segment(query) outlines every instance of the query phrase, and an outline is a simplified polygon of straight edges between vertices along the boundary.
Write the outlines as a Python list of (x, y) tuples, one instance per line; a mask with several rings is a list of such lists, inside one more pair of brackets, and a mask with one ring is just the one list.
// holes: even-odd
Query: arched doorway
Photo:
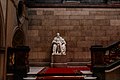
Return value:
[(25, 36), (23, 30), (19, 28), (17, 28), (15, 32), (13, 37), (12, 44), (13, 47), (20, 46), (24, 46), (25, 44)]

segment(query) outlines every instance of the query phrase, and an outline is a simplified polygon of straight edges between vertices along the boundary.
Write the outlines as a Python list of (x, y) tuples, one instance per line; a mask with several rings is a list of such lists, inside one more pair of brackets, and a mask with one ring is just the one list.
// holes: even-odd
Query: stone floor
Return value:
[[(30, 67), (30, 72), (26, 73), (29, 75), (35, 75), (36, 74), (44, 68), (45, 67)], [(36, 76), (29, 76), (24, 78), (22, 79), (24, 80), (36, 80)], [(88, 76), (84, 78), (86, 79), (84, 80), (96, 80), (96, 77)], [(90, 71), (82, 71), (83, 74), (86, 74), (91, 75), (93, 73)]]
[[(45, 67), (30, 67), (30, 72), (26, 73), (29, 75), (31, 75), (36, 74), (44, 68)], [(23, 78), (23, 80), (35, 80), (36, 78), (36, 76), (31, 76)]]

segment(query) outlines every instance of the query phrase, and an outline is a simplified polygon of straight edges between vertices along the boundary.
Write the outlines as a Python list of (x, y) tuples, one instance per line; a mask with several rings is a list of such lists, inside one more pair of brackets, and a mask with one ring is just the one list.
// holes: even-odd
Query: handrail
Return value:
[(104, 48), (107, 50), (110, 49), (119, 44), (120, 44), (120, 41), (116, 41), (118, 42), (115, 42), (111, 44)]
[[(107, 55), (105, 55), (106, 53), (104, 54), (105, 55), (105, 60), (107, 60), (107, 64), (112, 62), (112, 63), (115, 62), (116, 60), (120, 60), (119, 56), (120, 57), (120, 54), (119, 53), (120, 53), (120, 47), (119, 47), (120, 41), (114, 42), (114, 43), (106, 47), (105, 47), (105, 52), (107, 52), (108, 51)], [(104, 61), (105, 63), (106, 61)], [(109, 61), (108, 61), (109, 60)]]
[(91, 46), (91, 51), (92, 65), (92, 69), (94, 76), (97, 76), (98, 78), (98, 80), (105, 80), (105, 76), (106, 78), (105, 74), (106, 72), (110, 72), (114, 70), (118, 70), (116, 69), (120, 68), (120, 44), (119, 46), (120, 42), (120, 41), (116, 41), (118, 42), (114, 42), (114, 43), (109, 45), (109, 46), (104, 47), (100, 46), (100, 47), (95, 46)]
[(106, 66), (105, 65), (105, 70), (109, 70), (114, 68), (115, 67), (119, 66), (120, 64), (120, 60), (119, 60), (117, 61), (116, 61)]

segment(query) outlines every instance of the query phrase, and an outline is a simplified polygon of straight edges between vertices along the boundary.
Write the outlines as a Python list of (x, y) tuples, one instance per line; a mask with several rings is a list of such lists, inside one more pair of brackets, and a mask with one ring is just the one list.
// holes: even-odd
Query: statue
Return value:
[(52, 55), (66, 55), (66, 44), (65, 40), (61, 37), (59, 33), (58, 32), (56, 38), (55, 36), (52, 42), (53, 47), (52, 51), (53, 51)]

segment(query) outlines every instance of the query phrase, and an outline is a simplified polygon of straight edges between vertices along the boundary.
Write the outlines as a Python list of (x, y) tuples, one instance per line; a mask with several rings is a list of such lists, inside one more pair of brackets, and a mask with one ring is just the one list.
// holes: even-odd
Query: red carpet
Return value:
[[(45, 68), (41, 71), (38, 73), (38, 77), (39, 76), (36, 80), (47, 80), (47, 79), (51, 80), (55, 79), (53, 80), (57, 79), (62, 80), (68, 79), (66, 80), (70, 79), (68, 80), (79, 79), (83, 79), (83, 77), (70, 77), (71, 76), (76, 76), (78, 73), (79, 75), (83, 73), (79, 72), (82, 70), (90, 70), (90, 68), (86, 67), (78, 67), (76, 68)], [(67, 76), (65, 77), (60, 77), (62, 76)], [(41, 76), (43, 77), (40, 77)], [(68, 77), (68, 76), (69, 76), (69, 77)]]

